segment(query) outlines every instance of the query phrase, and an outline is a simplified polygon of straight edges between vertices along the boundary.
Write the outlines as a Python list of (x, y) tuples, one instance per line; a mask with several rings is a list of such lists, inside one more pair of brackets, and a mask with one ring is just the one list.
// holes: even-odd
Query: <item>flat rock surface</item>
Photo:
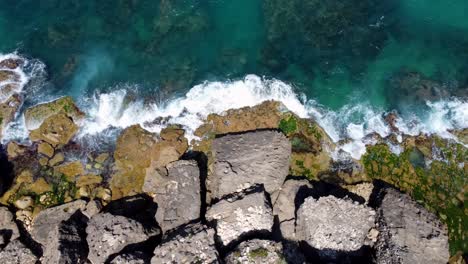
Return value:
[(447, 229), (434, 214), (430, 213), (423, 207), (419, 205), (408, 196), (392, 188), (385, 188), (383, 196), (382, 203), (378, 211), (378, 219), (380, 235), (377, 242), (376, 249), (376, 254), (377, 262), (385, 264), (389, 263), (446, 263), (449, 258), (449, 251)]
[(215, 204), (207, 211), (206, 218), (209, 222), (215, 220), (216, 224), (217, 235), (224, 246), (228, 245), (235, 240), (241, 239), (243, 235), (249, 234), (253, 232), (271, 232), (273, 224), (273, 220), (272, 209), (263, 190), (252, 193), (242, 194), (235, 197), (229, 198), (222, 200)]
[(144, 228), (142, 224), (132, 219), (123, 216), (108, 214), (110, 213), (100, 213), (91, 218), (86, 229), (89, 252), (88, 258), (93, 264), (104, 263), (110, 255), (118, 253), (128, 245), (145, 241), (152, 236), (157, 234), (157, 230), (148, 230)]
[(349, 200), (340, 199), (333, 196), (321, 197), (317, 200), (311, 197), (307, 198), (300, 207), (297, 213), (296, 237), (300, 240), (304, 241), (314, 248), (319, 250), (323, 250), (326, 256), (328, 251), (333, 252), (335, 251), (348, 252), (356, 251), (371, 241), (367, 239), (369, 232), (374, 225), (376, 211), (368, 207)]
[(37, 216), (33, 219), (31, 234), (34, 240), (35, 240), (44, 246), (46, 246), (48, 242), (49, 235), (61, 222), (69, 219), (75, 212), (79, 210), (83, 211), (86, 206), (86, 202), (83, 200), (77, 200), (72, 202), (58, 206), (49, 208), (39, 212)]
[(154, 201), (158, 204), (158, 208), (156, 212), (156, 219), (161, 228), (164, 232), (191, 221), (200, 218), (201, 199), (200, 194), (200, 171), (195, 161), (188, 161), (182, 160), (171, 163), (167, 166), (168, 175), (164, 176), (157, 174), (157, 182)]
[(219, 257), (215, 247), (215, 242), (214, 238), (215, 232), (214, 230), (198, 223), (182, 227), (176, 230), (167, 237), (165, 237), (160, 245), (155, 248), (154, 255), (151, 261), (152, 264), (162, 264), (185, 263), (219, 263), (218, 259)]
[(0, 250), (0, 259), (1, 263), (6, 264), (35, 264), (38, 258), (22, 243), (17, 239), (12, 241), (2, 250)]
[(225, 195), (241, 191), (255, 184), (263, 184), (266, 191), (272, 195), (272, 200), (275, 200), (276, 193), (284, 182), (289, 170), (289, 160), (291, 153), (291, 145), (289, 141), (282, 133), (275, 131), (258, 131), (232, 135), (228, 135), (214, 139), (212, 147), (213, 153), (215, 159), (213, 175), (209, 179), (207, 186), (213, 198), (220, 198)]

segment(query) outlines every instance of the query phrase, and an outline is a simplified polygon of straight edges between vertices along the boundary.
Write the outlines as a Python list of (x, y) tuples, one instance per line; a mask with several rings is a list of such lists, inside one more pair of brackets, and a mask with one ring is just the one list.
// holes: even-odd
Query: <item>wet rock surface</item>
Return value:
[(408, 195), (404, 194), (393, 188), (387, 188), (381, 191), (382, 201), (378, 213), (378, 228), (380, 233), (376, 247), (376, 257), (378, 263), (446, 263), (449, 257), (447, 229), (434, 214), (430, 213), (423, 207), (414, 202)]

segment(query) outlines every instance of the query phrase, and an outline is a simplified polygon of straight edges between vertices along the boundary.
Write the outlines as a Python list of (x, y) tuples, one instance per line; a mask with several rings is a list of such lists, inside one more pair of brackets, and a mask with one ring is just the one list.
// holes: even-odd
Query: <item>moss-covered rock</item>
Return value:
[(82, 121), (84, 117), (84, 113), (80, 111), (73, 101), (72, 97), (63, 97), (58, 99), (51, 102), (46, 103), (37, 105), (26, 110), (24, 115), (25, 117), (25, 123), (28, 130), (34, 130), (38, 128), (44, 121), (50, 117), (55, 115), (60, 114), (64, 115), (68, 117), (74, 122), (78, 124)]
[[(391, 184), (408, 193), (416, 200), (432, 211), (436, 212), (447, 225), (449, 230), (450, 246), (451, 253), (454, 254), (457, 250), (468, 251), (468, 211), (465, 204), (468, 187), (468, 166), (466, 162), (468, 158), (468, 150), (460, 144), (441, 139), (436, 136), (431, 136), (422, 141), (422, 136), (417, 141), (425, 144), (408, 144), (403, 153), (399, 155), (392, 153), (387, 145), (381, 144), (367, 147), (367, 153), (361, 158), (367, 174), (371, 179), (382, 180)], [(430, 149), (424, 149), (430, 145)]]
[(65, 145), (71, 140), (78, 130), (78, 126), (73, 122), (73, 120), (66, 115), (62, 114), (57, 114), (49, 117), (41, 124), (39, 128), (31, 131), (30, 134), (30, 139), (33, 141), (43, 141), (48, 143), (54, 146)]
[(116, 149), (114, 153), (115, 164), (114, 169), (114, 173), (110, 182), (110, 186), (112, 191), (112, 199), (118, 199), (127, 196), (141, 193), (145, 178), (147, 172), (166, 166), (170, 162), (177, 160), (184, 154), (188, 147), (187, 139), (184, 136), (184, 132), (181, 128), (173, 127), (167, 128), (161, 131), (161, 137), (145, 130), (138, 125), (134, 125), (124, 130), (117, 140)]

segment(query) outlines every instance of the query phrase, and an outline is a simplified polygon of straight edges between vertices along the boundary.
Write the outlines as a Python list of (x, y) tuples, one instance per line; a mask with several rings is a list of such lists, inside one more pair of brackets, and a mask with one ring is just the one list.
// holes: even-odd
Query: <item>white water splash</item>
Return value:
[[(222, 114), (229, 109), (254, 106), (268, 100), (274, 100), (281, 101), (287, 108), (301, 117), (314, 118), (335, 143), (345, 139), (352, 139), (338, 144), (337, 151), (343, 151), (349, 154), (352, 158), (359, 159), (366, 151), (365, 144), (376, 144), (365, 137), (371, 133), (376, 133), (385, 138), (391, 133), (389, 128), (382, 118), (384, 111), (365, 103), (354, 105), (347, 105), (336, 111), (331, 111), (302, 95), (296, 93), (291, 85), (275, 79), (267, 79), (254, 75), (248, 75), (243, 80), (223, 82), (207, 82), (193, 87), (183, 96), (161, 104), (151, 103), (146, 105), (142, 100), (126, 101), (127, 91), (135, 88), (131, 86), (124, 86), (112, 92), (99, 94), (92, 98), (84, 101), (90, 101), (84, 109), (87, 113), (87, 118), (80, 130), (80, 136), (99, 134), (110, 127), (124, 128), (138, 123), (151, 132), (158, 132), (168, 124), (180, 124), (185, 128), (189, 139), (195, 138), (193, 134), (210, 113)], [(403, 134), (416, 135), (420, 133), (436, 133), (444, 137), (454, 138), (448, 130), (468, 128), (468, 102), (457, 99), (428, 103), (428, 113), (422, 118), (415, 116), (404, 119), (400, 117), (396, 124)], [(27, 137), (27, 132), (24, 127), (22, 119), (18, 118), (7, 130), (3, 141), (21, 137)], [(159, 118), (164, 118), (166, 122), (153, 122)], [(338, 153), (331, 153), (335, 156), (343, 156)]]

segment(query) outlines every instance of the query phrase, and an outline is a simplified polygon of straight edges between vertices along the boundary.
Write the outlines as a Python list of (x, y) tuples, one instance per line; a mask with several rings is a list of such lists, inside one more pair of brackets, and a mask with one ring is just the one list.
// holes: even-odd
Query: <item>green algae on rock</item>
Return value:
[(38, 128), (44, 121), (52, 116), (60, 114), (64, 115), (68, 117), (75, 123), (80, 123), (83, 119), (85, 115), (84, 113), (80, 111), (73, 101), (72, 97), (66, 96), (50, 102), (37, 105), (27, 109), (24, 114), (25, 118), (25, 124), (28, 130), (33, 130)]
[(362, 159), (367, 175), (372, 179), (382, 180), (395, 186), (401, 190), (408, 193), (417, 201), (432, 211), (436, 212), (439, 216), (448, 226), (451, 253), (455, 254), (458, 250), (467, 251), (468, 247), (467, 239), (468, 235), (468, 211), (465, 204), (467, 198), (468, 182), (468, 168), (466, 162), (468, 158), (468, 149), (459, 144), (433, 136), (427, 138), (433, 148), (423, 157), (431, 163), (424, 167), (414, 166), (411, 161), (411, 154), (416, 146), (409, 146), (399, 155), (392, 153), (387, 145), (381, 144), (367, 147), (367, 152)]

